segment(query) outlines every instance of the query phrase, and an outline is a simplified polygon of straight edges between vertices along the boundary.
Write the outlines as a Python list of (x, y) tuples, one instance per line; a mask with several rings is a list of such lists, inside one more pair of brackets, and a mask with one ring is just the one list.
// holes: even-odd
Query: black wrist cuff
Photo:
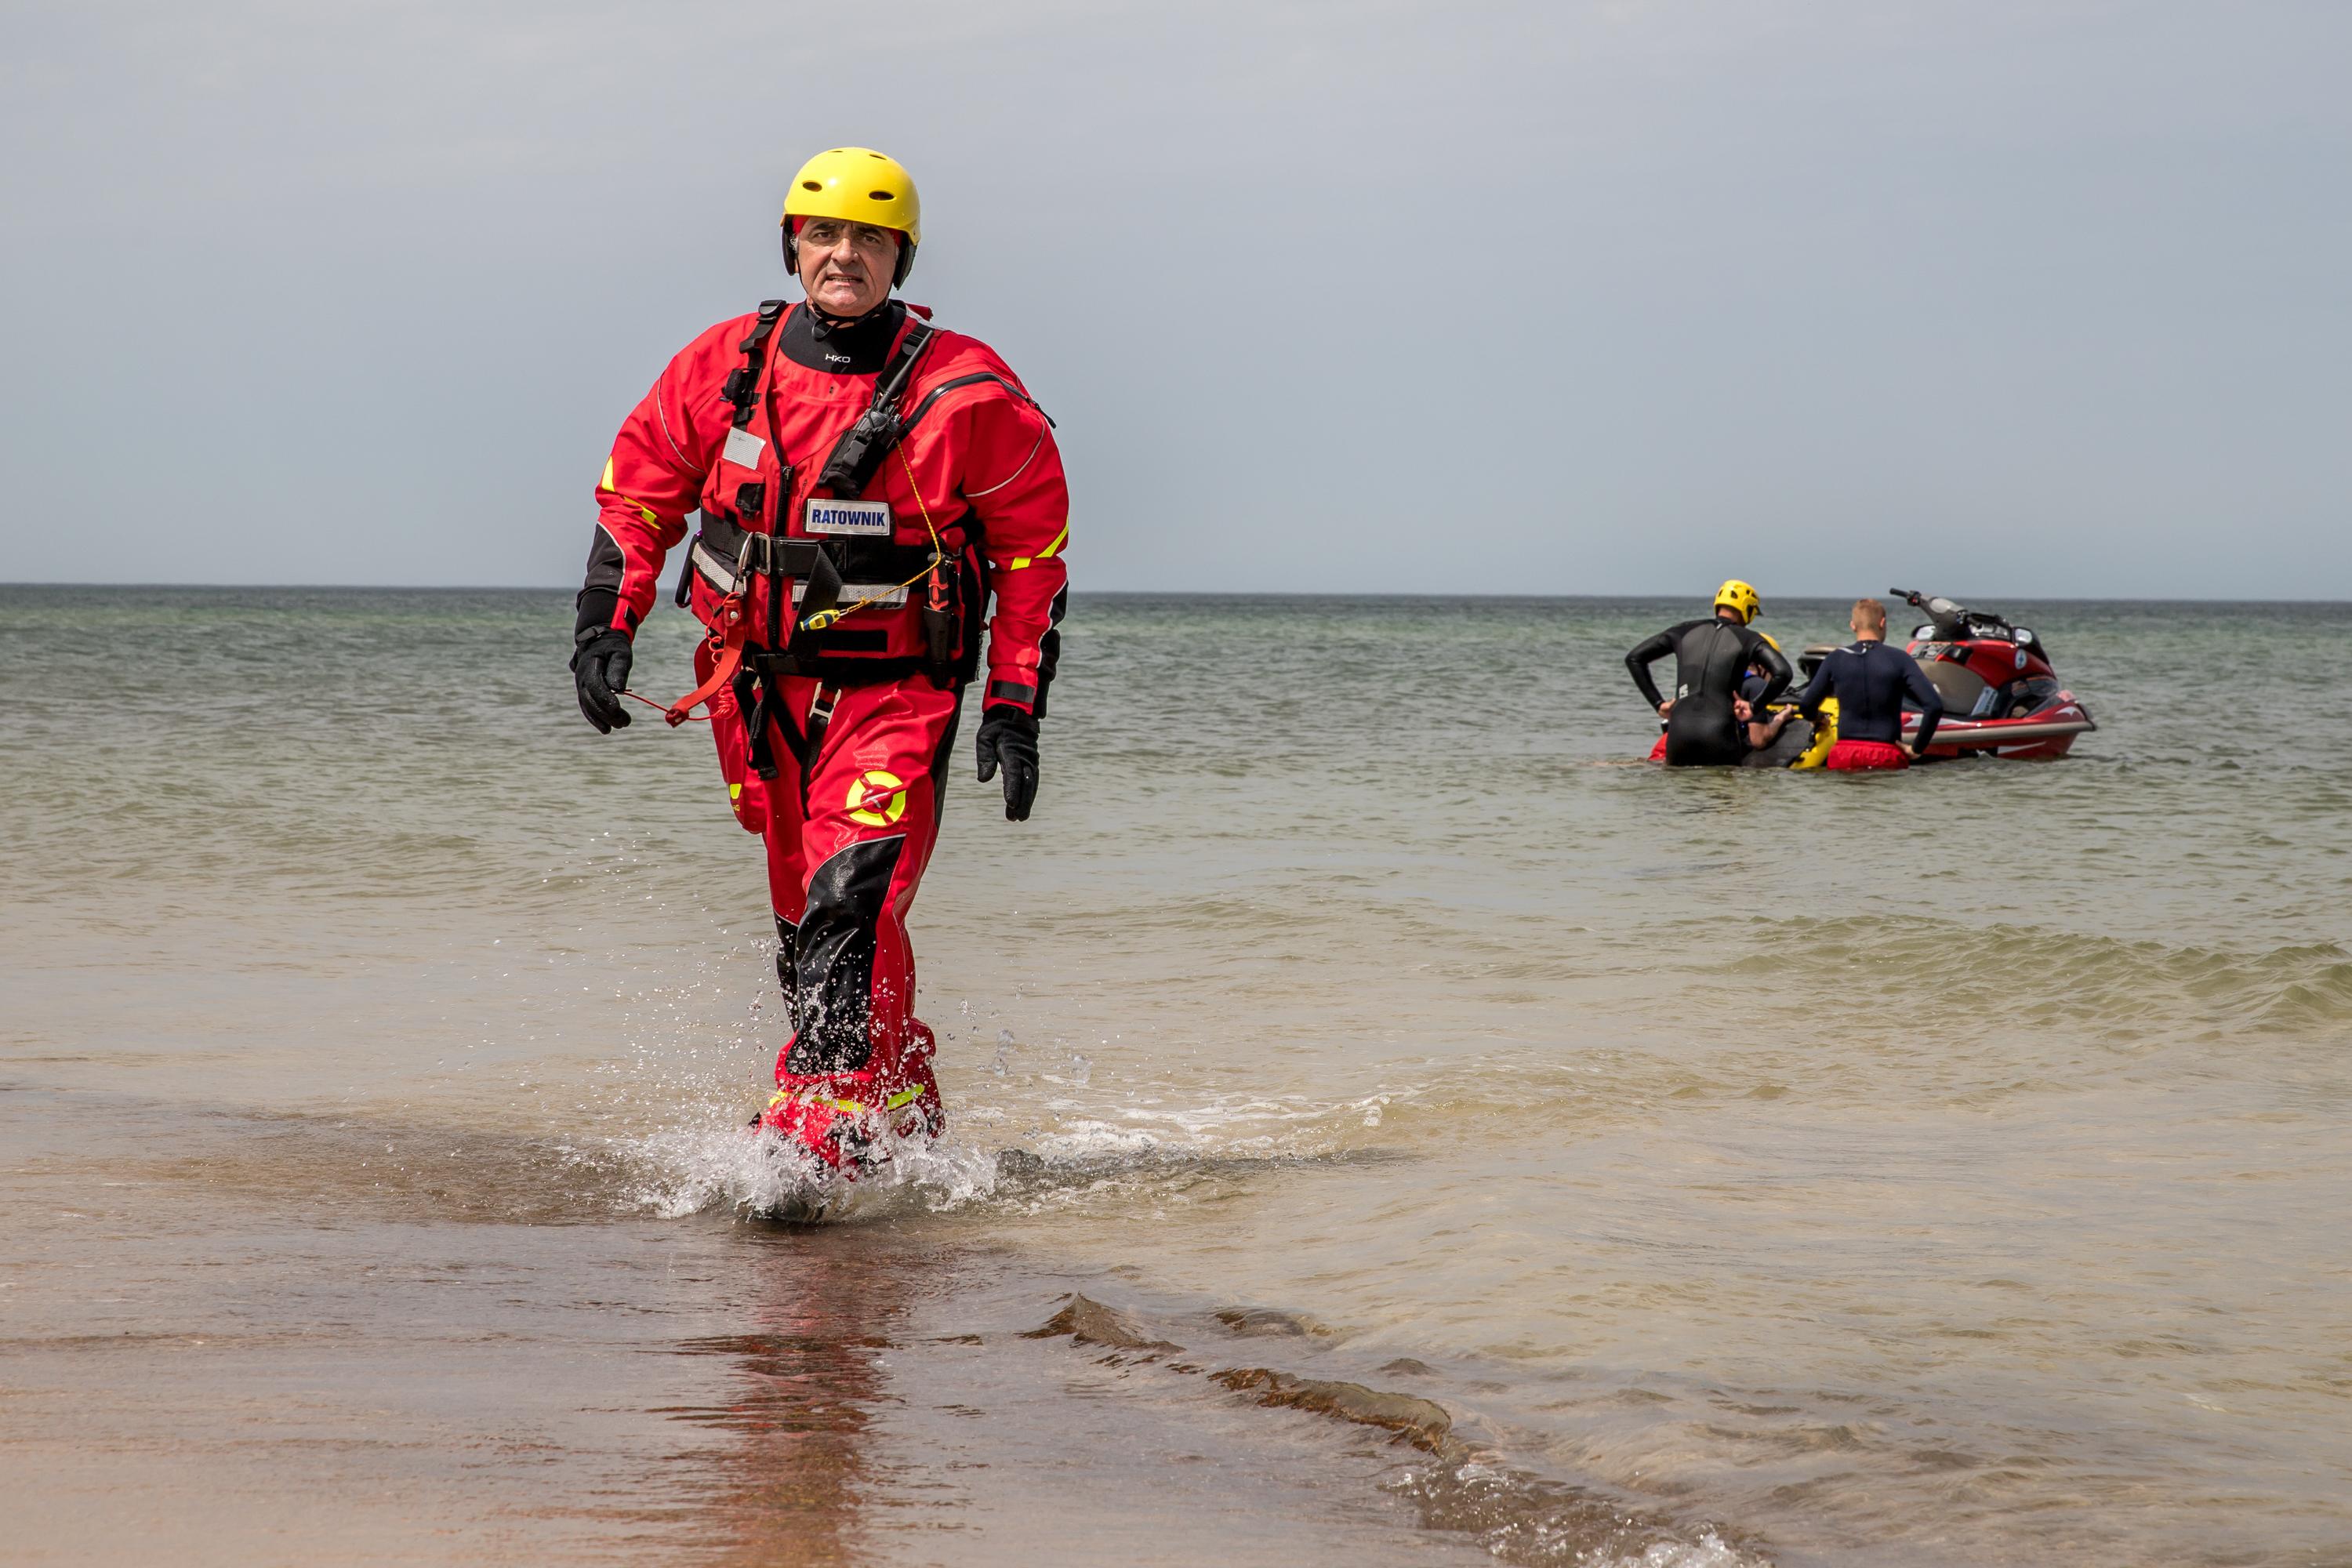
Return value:
[(982, 712), (982, 726), (993, 723), (1013, 726), (1034, 735), (1038, 730), (1036, 717), (1032, 713), (1006, 703), (983, 704)]
[(584, 587), (576, 597), (575, 646), (590, 641), (604, 631), (612, 629), (619, 603), (618, 594), (614, 589), (600, 587)]

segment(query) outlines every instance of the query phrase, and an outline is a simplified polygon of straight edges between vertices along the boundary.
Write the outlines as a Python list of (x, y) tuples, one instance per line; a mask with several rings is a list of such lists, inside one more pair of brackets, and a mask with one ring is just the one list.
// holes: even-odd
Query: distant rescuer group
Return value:
[[(1683, 622), (1646, 639), (1629, 652), (1624, 660), (1637, 688), (1664, 721), (1664, 731), (1651, 755), (1671, 766), (1741, 765), (1755, 761), (1789, 762), (1775, 752), (1786, 726), (1799, 716), (1817, 731), (1833, 721), (1835, 740), (1820, 750), (1817, 764), (1833, 772), (1905, 769), (1930, 745), (1944, 710), (1941, 696), (1913, 657), (1885, 645), (1886, 609), (1875, 597), (1856, 600), (1849, 619), (1853, 643), (1827, 651), (1794, 704), (1775, 706), (1793, 680), (1790, 667), (1774, 641), (1750, 626), (1763, 609), (1759, 593), (1744, 581), (1730, 580), (1717, 591), (1711, 617)], [(1675, 660), (1675, 694), (1662, 697), (1649, 667), (1670, 653)], [(1915, 736), (1906, 742), (1903, 731), (1904, 700), (1907, 695), (1921, 713)]]
[(877, 151), (839, 147), (814, 156), (794, 176), (783, 207), (782, 249), (806, 299), (773, 301), (707, 330), (677, 353), (622, 426), (595, 490), (599, 515), (578, 605), (572, 666), (581, 710), (601, 733), (626, 726), (634, 636), (659, 594), (666, 556), (686, 542), (688, 513), (701, 514), (673, 592), (709, 631), (694, 658), (698, 686), (665, 710), (672, 725), (706, 710), (737, 821), (763, 840), (791, 1036), (775, 1065), (776, 1091), (755, 1122), (825, 1167), (855, 1173), (896, 1138), (936, 1135), (944, 1122), (929, 1028), (914, 1016), (915, 971), (905, 919), (932, 851), (965, 686), (985, 674), (976, 740), (978, 779), (1002, 777), (1006, 818), (1026, 820), (1038, 785), (1038, 742), (1066, 603), (1068, 495), (1050, 420), (996, 353), (895, 299), (921, 243), (919, 199), (907, 170)]

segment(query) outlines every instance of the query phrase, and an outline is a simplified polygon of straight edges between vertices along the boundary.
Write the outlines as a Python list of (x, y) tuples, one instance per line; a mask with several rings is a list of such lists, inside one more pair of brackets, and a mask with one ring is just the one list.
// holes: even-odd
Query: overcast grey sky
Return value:
[(2351, 6), (2341, 0), (1615, 0), (1587, 2), (795, 5), (8, 0), (0, 15), (0, 351), (5, 361), (4, 580), (513, 584), (576, 583), (603, 457), (620, 417), (700, 328), (783, 291), (774, 226), (785, 179), (807, 153), (847, 142), (892, 152), (919, 182), (929, 236), (907, 294), (1002, 350), (1057, 419), (1075, 488), (1074, 581), (1082, 588), (1704, 593), (1733, 573), (1778, 594), (1843, 594), (1901, 582), (1958, 594), (2352, 597)]

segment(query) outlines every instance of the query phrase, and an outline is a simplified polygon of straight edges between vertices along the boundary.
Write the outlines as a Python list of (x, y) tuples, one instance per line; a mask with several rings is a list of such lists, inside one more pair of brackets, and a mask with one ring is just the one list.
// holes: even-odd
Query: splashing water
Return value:
[(941, 1210), (987, 1196), (996, 1189), (997, 1160), (982, 1149), (887, 1135), (877, 1144), (883, 1157), (852, 1179), (771, 1131), (706, 1126), (677, 1128), (622, 1142), (622, 1149), (653, 1178), (632, 1195), (635, 1206), (669, 1219), (725, 1208), (746, 1217), (804, 1215), (837, 1221), (875, 1218), (912, 1209)]

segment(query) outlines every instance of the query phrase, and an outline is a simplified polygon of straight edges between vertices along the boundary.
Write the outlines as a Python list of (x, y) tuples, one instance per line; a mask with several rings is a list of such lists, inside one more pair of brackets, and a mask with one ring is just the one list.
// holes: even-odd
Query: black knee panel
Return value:
[(786, 1002), (788, 1017), (791, 1012), (796, 989), (796, 979), (793, 958), (796, 926), (781, 916), (775, 916), (778, 944), (775, 958), (777, 976)]
[(789, 986), (796, 1037), (785, 1066), (793, 1073), (850, 1072), (865, 1066), (872, 1052), (868, 1034), (877, 925), (905, 841), (902, 835), (855, 843), (820, 865), (811, 880), (803, 916), (792, 942), (794, 983)]

